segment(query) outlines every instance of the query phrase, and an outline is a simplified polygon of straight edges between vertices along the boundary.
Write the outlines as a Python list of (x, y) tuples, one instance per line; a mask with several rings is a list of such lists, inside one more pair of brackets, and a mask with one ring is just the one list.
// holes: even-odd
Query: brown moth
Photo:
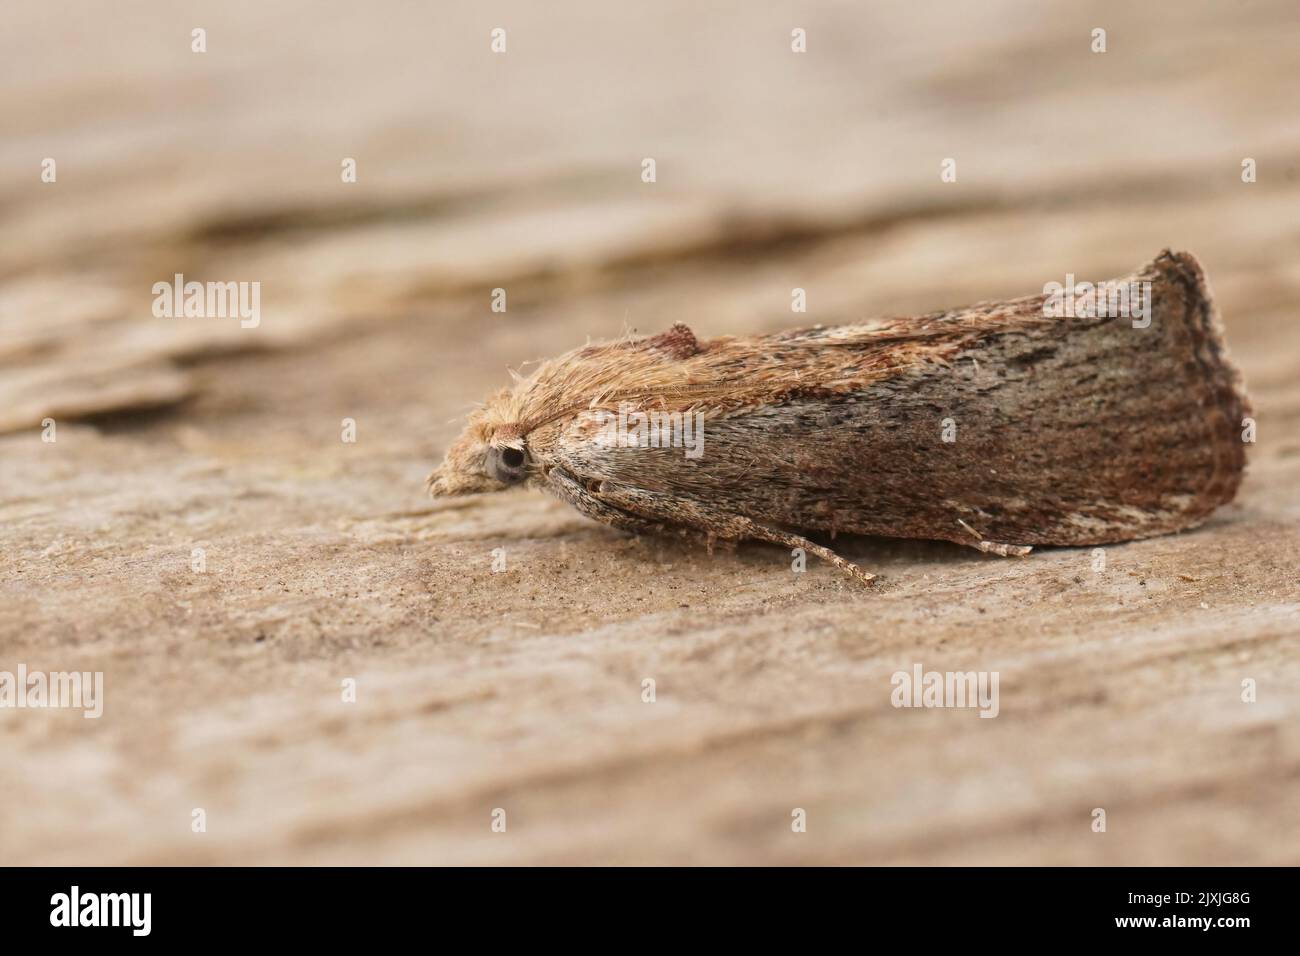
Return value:
[[(1228, 359), (1215, 307), (1198, 261), (1190, 254), (1165, 251), (1146, 267), (1097, 294), (1092, 309), (1078, 286), (1076, 301), (1047, 293), (923, 316), (699, 341), (684, 324), (652, 337), (585, 346), (544, 363), (477, 409), (428, 482), (433, 496), (499, 491), (523, 483), (547, 489), (593, 519), (630, 531), (770, 542), (812, 553), (867, 582), (875, 576), (805, 536), (838, 532), (951, 541), (1003, 556), (1023, 556), (1035, 545), (1092, 546), (1190, 529), (1234, 497), (1244, 469), (1243, 418), (1251, 413), (1239, 374)], [(1143, 306), (1141, 318), (1117, 314), (1115, 290), (1128, 288)]]

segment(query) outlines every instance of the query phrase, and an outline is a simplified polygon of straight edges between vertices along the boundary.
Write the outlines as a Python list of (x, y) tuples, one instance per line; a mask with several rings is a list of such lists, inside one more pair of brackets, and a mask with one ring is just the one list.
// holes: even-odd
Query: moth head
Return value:
[(473, 414), (463, 432), (449, 448), (443, 462), (429, 477), (426, 485), (434, 498), (505, 490), (525, 482), (534, 470), (524, 431), (519, 425), (498, 420), (491, 405)]

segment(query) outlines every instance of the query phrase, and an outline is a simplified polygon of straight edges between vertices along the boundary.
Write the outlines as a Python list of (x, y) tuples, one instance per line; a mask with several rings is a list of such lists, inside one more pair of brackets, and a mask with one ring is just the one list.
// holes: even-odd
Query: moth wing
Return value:
[(1012, 544), (1096, 545), (1174, 531), (1196, 524), (1235, 494), (1245, 462), (1239, 427), (1249, 407), (1223, 344), (1215, 309), (1198, 262), (1190, 255), (1166, 253), (1130, 279), (1150, 283), (1150, 322), (1143, 326), (1127, 317), (1046, 320), (1023, 300), (991, 318), (987, 306), (892, 325), (892, 343), (878, 356), (881, 337), (866, 330), (842, 335), (834, 350), (871, 359), (863, 365), (845, 361), (846, 378), (803, 377), (774, 400), (735, 408), (697, 398), (699, 455), (690, 458), (684, 448), (595, 437), (590, 419), (570, 421), (557, 444), (557, 461), (588, 482), (606, 481), (708, 504), (719, 511), (793, 530), (845, 532), (972, 542), (980, 538)]

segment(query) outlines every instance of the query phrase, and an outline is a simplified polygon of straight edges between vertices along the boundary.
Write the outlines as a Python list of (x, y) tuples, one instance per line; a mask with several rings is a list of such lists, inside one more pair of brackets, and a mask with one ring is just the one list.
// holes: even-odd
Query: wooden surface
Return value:
[[(1300, 23), (1292, 3), (1056, 3), (755, 5), (156, 3), (5, 5), (0, 22), (0, 670), (103, 670), (106, 713), (0, 710), (0, 863), (1300, 863), (1300, 560), (1300, 112)], [(1257, 410), (1258, 432), (1240, 499), (1195, 533), (1109, 548), (1100, 574), (1089, 550), (1050, 550), (1013, 562), (942, 545), (841, 538), (843, 549), (884, 578), (868, 592), (821, 565), (793, 575), (783, 550), (755, 545), (711, 555), (598, 527), (553, 500), (520, 492), (434, 505), (421, 487), (464, 413), (519, 365), (593, 339), (687, 321), (701, 337), (937, 309), (1039, 290), (1044, 282), (1125, 274), (1167, 246), (1195, 251), (1206, 268)], [(914, 666), (1001, 673), (1000, 714), (892, 708), (890, 674)], [(262, 324), (152, 316), (153, 282), (187, 279), (262, 282)], [(790, 314), (791, 288), (808, 290), (808, 315)], [(190, 52), (192, 27), (208, 29), (208, 53)], [(808, 30), (808, 53), (790, 52), (791, 28)], [(488, 51), (495, 26), (507, 28), (507, 54)], [(342, 158), (357, 159), (358, 183), (340, 182)], [(494, 287), (508, 290), (508, 313), (488, 309)], [(58, 182), (41, 183), (42, 158), (57, 159)], [(642, 158), (656, 158), (658, 182), (640, 182)], [(1096, 26), (1108, 29), (1106, 54), (1088, 49)], [(1258, 182), (1241, 182), (1242, 158), (1257, 160)], [(939, 181), (946, 157), (957, 159), (958, 182)], [(807, 810), (807, 833), (791, 832), (792, 809)], [(343, 679), (357, 679), (357, 703), (341, 702)], [(191, 832), (192, 809), (207, 811), (207, 833)], [(342, 419), (357, 421), (357, 442), (340, 441)], [(57, 441), (40, 440), (44, 417), (57, 419)]]

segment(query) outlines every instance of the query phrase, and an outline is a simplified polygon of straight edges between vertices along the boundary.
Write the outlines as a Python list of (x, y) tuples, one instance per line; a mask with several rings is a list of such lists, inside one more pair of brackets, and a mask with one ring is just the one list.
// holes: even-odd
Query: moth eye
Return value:
[(503, 484), (513, 484), (523, 481), (527, 476), (527, 455), (523, 450), (511, 447), (504, 448), (488, 447), (485, 463), (488, 475)]

